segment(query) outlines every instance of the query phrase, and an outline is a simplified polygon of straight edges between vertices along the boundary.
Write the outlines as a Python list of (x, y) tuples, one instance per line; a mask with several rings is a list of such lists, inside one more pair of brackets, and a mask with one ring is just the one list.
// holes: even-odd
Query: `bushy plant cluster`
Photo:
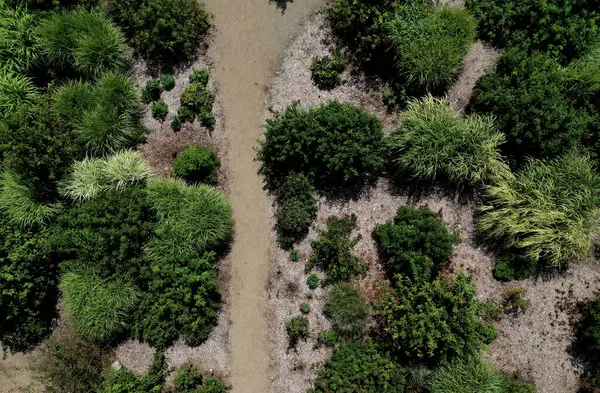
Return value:
[(303, 316), (295, 316), (289, 320), (286, 324), (286, 331), (288, 339), (288, 349), (295, 349), (301, 339), (306, 339), (309, 334), (309, 323), (307, 317)]
[(216, 151), (201, 145), (188, 147), (175, 158), (172, 170), (172, 175), (183, 179), (190, 183), (202, 183), (215, 186), (218, 182), (217, 170), (220, 166), (220, 161), (217, 157)]
[(180, 99), (180, 108), (178, 112), (178, 119), (182, 122), (192, 122), (196, 116), (203, 125), (210, 127), (214, 126), (215, 120), (211, 113), (214, 101), (214, 94), (209, 90), (207, 86), (209, 75), (206, 70), (194, 70), (190, 75), (189, 79), (190, 83), (186, 87), (181, 94)]
[(310, 182), (304, 175), (296, 173), (291, 173), (284, 181), (281, 187), (277, 191), (276, 231), (278, 244), (285, 249), (290, 249), (295, 243), (299, 242), (305, 238), (313, 221), (316, 216), (317, 208), (314, 188)]
[(331, 322), (333, 329), (342, 336), (351, 337), (359, 337), (364, 327), (364, 321), (371, 313), (370, 307), (366, 303), (360, 291), (351, 284), (347, 282), (342, 282), (332, 286), (329, 296), (323, 308), (324, 313)]
[(316, 55), (312, 60), (311, 67), (312, 79), (316, 86), (323, 90), (330, 90), (338, 86), (341, 82), (341, 74), (344, 70), (346, 65), (343, 58), (339, 52), (335, 52), (330, 56), (320, 56)]

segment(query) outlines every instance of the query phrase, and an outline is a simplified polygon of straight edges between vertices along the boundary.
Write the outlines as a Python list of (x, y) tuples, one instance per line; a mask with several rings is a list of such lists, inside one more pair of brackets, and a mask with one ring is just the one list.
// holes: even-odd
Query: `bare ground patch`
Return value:
[[(501, 303), (503, 291), (516, 286), (526, 288), (531, 307), (527, 312), (516, 316), (505, 316), (496, 324), (499, 334), (487, 355), (497, 368), (507, 372), (520, 371), (527, 380), (535, 384), (539, 393), (575, 393), (579, 386), (579, 378), (582, 371), (566, 351), (572, 341), (572, 324), (578, 317), (575, 304), (593, 298), (600, 288), (600, 271), (598, 264), (592, 259), (574, 263), (564, 275), (547, 279), (531, 279), (507, 283), (498, 282), (492, 276), (494, 256), (475, 242), (474, 203), (464, 203), (435, 190), (425, 197), (411, 199), (394, 189), (386, 179), (380, 179), (375, 186), (368, 190), (358, 200), (340, 201), (320, 199), (318, 216), (306, 239), (297, 246), (301, 257), (299, 262), (292, 262), (289, 253), (277, 247), (272, 230), (272, 257), (269, 279), (269, 332), (272, 357), (271, 392), (304, 393), (316, 376), (310, 365), (326, 360), (330, 350), (313, 348), (318, 334), (330, 326), (321, 311), (328, 292), (321, 288), (311, 292), (307, 287), (304, 266), (311, 252), (310, 243), (317, 238), (316, 228), (324, 229), (327, 217), (354, 213), (357, 217), (356, 233), (363, 237), (353, 251), (369, 269), (366, 277), (360, 280), (360, 286), (371, 301), (377, 299), (379, 280), (384, 278), (371, 233), (375, 226), (392, 218), (399, 206), (407, 203), (429, 208), (440, 215), (446, 226), (459, 234), (461, 241), (454, 249), (449, 269), (469, 272), (472, 276), (480, 299)], [(307, 21), (302, 32), (290, 46), (271, 88), (269, 105), (275, 110), (281, 110), (297, 99), (305, 105), (313, 105), (336, 99), (360, 105), (375, 114), (383, 121), (386, 131), (390, 132), (401, 113), (389, 113), (381, 101), (381, 85), (344, 73), (342, 85), (330, 91), (320, 91), (311, 81), (310, 66), (312, 56), (328, 54), (331, 48), (328, 42), (329, 33), (318, 15)], [(460, 77), (447, 93), (457, 110), (462, 112), (469, 101), (476, 82), (497, 59), (501, 53), (478, 40), (464, 59)], [(285, 324), (290, 317), (301, 314), (298, 309), (301, 302), (308, 302), (312, 308), (309, 317), (311, 338), (300, 344), (297, 351), (288, 351)], [(271, 207), (270, 222), (273, 227), (275, 206)], [(453, 5), (461, 6), (462, 1), (453, 1)]]

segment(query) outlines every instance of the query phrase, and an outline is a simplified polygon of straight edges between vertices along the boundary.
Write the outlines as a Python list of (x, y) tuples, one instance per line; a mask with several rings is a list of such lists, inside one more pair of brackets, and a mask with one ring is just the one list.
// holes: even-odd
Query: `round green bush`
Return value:
[(208, 70), (203, 69), (199, 70), (195, 69), (197, 70), (193, 70), (189, 76), (189, 82), (192, 83), (197, 83), (204, 87), (206, 87), (208, 83), (209, 78), (209, 74)]
[(179, 116), (178, 115), (174, 115), (171, 117), (170, 124), (170, 125), (173, 131), (180, 131), (181, 129), (181, 120)]
[(172, 90), (175, 86), (175, 78), (170, 74), (165, 74), (160, 77), (160, 86), (162, 90), (168, 91)]
[(324, 313), (331, 322), (333, 329), (342, 335), (348, 336), (359, 335), (364, 327), (364, 320), (371, 314), (370, 309), (359, 290), (354, 287), (349, 283), (338, 283), (331, 288), (331, 291), (323, 309)]
[(310, 312), (311, 308), (309, 304), (307, 303), (302, 303), (299, 308), (302, 314), (308, 314)]
[(217, 170), (220, 166), (220, 162), (218, 158), (215, 150), (199, 145), (195, 146), (191, 146), (187, 148), (177, 156), (173, 164), (172, 175), (182, 178), (191, 183), (203, 183), (215, 186), (218, 182)]
[(214, 100), (214, 94), (199, 83), (195, 82), (188, 85), (181, 94), (180, 99), (181, 106), (189, 108), (194, 114), (199, 114), (203, 110), (211, 111)]
[(307, 279), (307, 285), (310, 289), (314, 289), (313, 290), (317, 288), (319, 284), (319, 278), (316, 274), (312, 273), (314, 274), (309, 275)]
[(153, 117), (158, 120), (163, 121), (165, 120), (168, 114), (169, 110), (168, 106), (165, 102), (164, 100), (160, 99), (158, 101), (154, 102), (151, 106), (151, 112)]
[(35, 104), (41, 101), (41, 96), (38, 89), (29, 77), (19, 74), (4, 68), (0, 67), (0, 116), (17, 109), (17, 108)]
[(300, 174), (292, 174), (285, 179), (282, 186), (277, 192), (277, 198), (278, 202), (276, 214), (276, 223), (275, 228), (277, 232), (277, 240), (279, 245), (285, 249), (290, 249), (296, 243), (301, 241), (308, 233), (311, 224), (315, 218), (317, 210), (316, 201), (314, 194), (314, 188), (306, 177)]
[(196, 116), (194, 112), (189, 108), (185, 106), (180, 106), (177, 113), (179, 118), (182, 123), (189, 122), (193, 122)]
[(383, 167), (382, 151), (383, 145), (383, 134), (381, 122), (373, 115), (352, 104), (329, 101), (328, 103), (303, 110), (298, 102), (291, 105), (282, 112), (277, 113), (274, 118), (267, 120), (265, 138), (260, 144), (258, 158), (261, 164), (260, 173), (264, 176), (267, 189), (276, 190), (290, 173), (302, 173), (320, 189), (359, 187)]
[(75, 127), (79, 122), (86, 111), (94, 107), (96, 103), (96, 97), (94, 92), (94, 88), (90, 83), (79, 81), (70, 81), (58, 88), (54, 96), (54, 107), (61, 120), (70, 127)]
[(411, 102), (405, 110), (397, 128), (387, 140), (393, 164), (399, 176), (428, 181), (437, 181), (455, 186), (468, 185), (480, 185), (508, 170), (499, 152), (499, 147), (504, 141), (503, 134), (496, 131), (491, 118), (474, 115), (464, 118), (454, 111), (450, 102), (446, 99), (438, 99), (428, 95), (425, 99)]
[(427, 384), (431, 393), (454, 393), (458, 392), (465, 393), (506, 393), (504, 387), (505, 383), (503, 377), (493, 369), (487, 361), (476, 359), (468, 361), (458, 360), (444, 366), (436, 370), (428, 380)]
[(145, 85), (142, 90), (141, 95), (142, 101), (147, 104), (156, 101), (160, 98), (161, 92), (160, 81), (154, 79), (150, 79)]

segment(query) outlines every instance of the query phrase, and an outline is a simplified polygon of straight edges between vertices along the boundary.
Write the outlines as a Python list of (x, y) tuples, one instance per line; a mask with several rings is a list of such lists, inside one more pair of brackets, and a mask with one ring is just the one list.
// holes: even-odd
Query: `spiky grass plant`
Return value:
[(16, 107), (37, 102), (41, 97), (39, 91), (35, 86), (30, 78), (2, 67), (0, 67), (0, 114), (15, 110)]
[(54, 107), (57, 113), (63, 122), (71, 127), (74, 127), (79, 124), (85, 112), (95, 106), (97, 98), (92, 85), (83, 81), (70, 81), (59, 87), (56, 91), (53, 98)]
[(450, 102), (445, 98), (435, 98), (430, 95), (420, 100), (411, 101), (404, 113), (397, 128), (388, 139), (394, 165), (400, 174), (430, 181), (449, 182), (454, 185), (480, 185), (492, 178), (505, 175), (508, 169), (499, 152), (499, 147), (504, 141), (503, 134), (495, 130), (492, 119), (475, 115), (464, 118), (454, 111)]
[(94, 198), (103, 192), (114, 190), (122, 190), (131, 185), (142, 183), (153, 177), (153, 170), (146, 162), (140, 152), (136, 151), (123, 151), (102, 159), (93, 159), (87, 158), (74, 164), (69, 175), (61, 184), (60, 190), (62, 195), (77, 201), (82, 201)]
[(504, 393), (504, 379), (491, 366), (487, 361), (476, 359), (468, 361), (461, 360), (450, 363), (438, 369), (429, 377), (428, 385), (430, 393)]
[(60, 203), (47, 203), (36, 201), (35, 189), (12, 172), (5, 171), (0, 179), (0, 208), (4, 209), (8, 217), (11, 222), (22, 227), (28, 227), (46, 224), (60, 209)]
[(37, 44), (37, 18), (20, 7), (16, 8), (9, 7), (3, 0), (0, 4), (0, 64), (13, 71), (25, 74), (30, 70), (37, 61), (39, 56), (39, 48)]
[(225, 195), (213, 188), (205, 185), (187, 186), (182, 181), (173, 179), (162, 179), (149, 183), (148, 190), (149, 199), (153, 204), (159, 219), (159, 224), (156, 230), (157, 237), (148, 244), (147, 251), (150, 256), (175, 255), (191, 256), (201, 254), (206, 251), (217, 250), (225, 246), (232, 236), (233, 232), (233, 222), (231, 206)]
[(63, 294), (66, 315), (77, 331), (90, 340), (97, 343), (106, 343), (113, 339), (128, 326), (129, 313), (135, 306), (139, 297), (137, 289), (130, 283), (124, 280), (109, 281), (101, 278), (91, 271), (86, 269), (76, 272), (68, 272), (62, 277), (60, 286)]
[(540, 262), (547, 263), (553, 266), (559, 266), (584, 256), (590, 246), (592, 233), (597, 229), (599, 214), (600, 176), (595, 172), (593, 164), (589, 158), (570, 154), (553, 160), (545, 161), (530, 159), (522, 170), (488, 186), (486, 190), (488, 203), (480, 208), (481, 213), (476, 226), (488, 238), (501, 241), (509, 249), (513, 248), (522, 252), (523, 256), (535, 263)]

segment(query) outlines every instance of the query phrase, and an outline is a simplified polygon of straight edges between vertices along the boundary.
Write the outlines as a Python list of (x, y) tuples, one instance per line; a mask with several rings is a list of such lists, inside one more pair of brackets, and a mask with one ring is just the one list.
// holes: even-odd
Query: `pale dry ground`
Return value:
[[(310, 291), (306, 285), (307, 274), (302, 270), (311, 250), (310, 243), (318, 237), (315, 228), (325, 229), (327, 217), (354, 213), (358, 218), (356, 232), (363, 237), (354, 249), (354, 254), (370, 268), (366, 277), (360, 281), (360, 286), (371, 301), (377, 299), (379, 286), (377, 279), (383, 279), (383, 271), (377, 260), (377, 252), (371, 233), (375, 226), (392, 218), (397, 208), (407, 203), (429, 208), (439, 214), (448, 228), (459, 234), (461, 241), (454, 249), (450, 267), (452, 271), (463, 270), (472, 275), (480, 299), (500, 303), (505, 290), (517, 286), (526, 288), (531, 307), (526, 313), (516, 316), (505, 316), (496, 325), (500, 335), (492, 344), (488, 356), (498, 369), (508, 372), (520, 371), (524, 378), (536, 385), (538, 393), (575, 393), (578, 388), (581, 370), (566, 351), (572, 340), (572, 324), (578, 317), (574, 306), (579, 302), (593, 298), (600, 288), (600, 268), (592, 258), (573, 264), (565, 275), (544, 280), (534, 279), (505, 283), (497, 282), (492, 275), (494, 256), (474, 242), (474, 203), (464, 203), (435, 191), (427, 196), (409, 201), (406, 195), (399, 193), (383, 178), (376, 185), (355, 201), (329, 201), (320, 197), (318, 216), (306, 239), (297, 246), (302, 260), (292, 263), (289, 253), (278, 248), (272, 231), (272, 258), (269, 284), (270, 335), (273, 363), (271, 392), (302, 393), (309, 387), (315, 375), (310, 366), (327, 358), (329, 354), (325, 349), (313, 350), (317, 335), (328, 328), (328, 322), (320, 313), (327, 294), (324, 290)], [(343, 85), (328, 92), (317, 89), (310, 79), (310, 62), (315, 54), (323, 55), (329, 53), (328, 32), (318, 16), (305, 22), (303, 31), (290, 46), (277, 77), (271, 87), (269, 105), (275, 110), (281, 110), (293, 101), (300, 100), (305, 106), (318, 104), (333, 99), (355, 103), (374, 113), (383, 121), (386, 132), (390, 131), (401, 114), (388, 113), (381, 103), (378, 83), (367, 83), (344, 72)], [(499, 52), (478, 41), (473, 46), (464, 60), (461, 73), (456, 83), (448, 90), (448, 96), (458, 111), (463, 111), (469, 101), (474, 84), (498, 58)], [(299, 344), (298, 351), (288, 351), (285, 323), (291, 316), (300, 315), (298, 308), (301, 302), (308, 302), (312, 309), (309, 317), (311, 336), (307, 342)], [(275, 205), (271, 206), (270, 222), (273, 227)], [(315, 293), (310, 300), (307, 296), (309, 292)]]

